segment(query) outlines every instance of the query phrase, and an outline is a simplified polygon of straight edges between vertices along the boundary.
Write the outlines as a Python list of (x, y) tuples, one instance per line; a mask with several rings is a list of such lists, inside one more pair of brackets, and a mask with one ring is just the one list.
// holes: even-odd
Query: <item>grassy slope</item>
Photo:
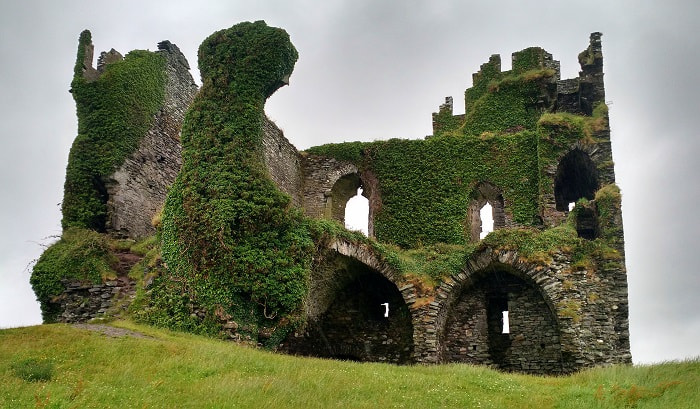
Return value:
[[(120, 321), (116, 325), (149, 334), (154, 338), (110, 338), (98, 333), (57, 324), (0, 331), (0, 408), (174, 408), (223, 408), (227, 407), (284, 408), (340, 407), (345, 408), (432, 408), (445, 407), (466, 408), (606, 408), (615, 407), (664, 408), (693, 408), (700, 399), (700, 360), (651, 366), (602, 368), (586, 371), (567, 377), (538, 377), (500, 373), (486, 368), (460, 365), (399, 367), (383, 364), (364, 364), (283, 356), (192, 335), (164, 331)], [(29, 358), (48, 361), (54, 365), (53, 378), (46, 382), (28, 382), (16, 376), (12, 365)]]

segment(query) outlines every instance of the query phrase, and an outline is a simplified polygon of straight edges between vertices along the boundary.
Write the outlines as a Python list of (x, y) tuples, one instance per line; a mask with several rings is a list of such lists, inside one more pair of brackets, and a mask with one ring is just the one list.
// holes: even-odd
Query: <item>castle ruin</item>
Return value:
[[(361, 187), (369, 202), (368, 239), (341, 234), (317, 241), (302, 309), (305, 322), (277, 343), (274, 349), (300, 355), (402, 364), (459, 362), (489, 365), (507, 371), (544, 374), (568, 373), (584, 367), (630, 362), (627, 289), (619, 190), (616, 186), (604, 89), (601, 33), (592, 33), (588, 47), (578, 57), (582, 70), (577, 78), (561, 80), (558, 61), (541, 48), (529, 48), (513, 54), (511, 71), (501, 71), (499, 55), (493, 55), (473, 76), (473, 85), (465, 91), (465, 114), (454, 115), (451, 96), (432, 116), (433, 134), (423, 140), (399, 140), (334, 144), (298, 151), (271, 120), (262, 118), (260, 148), (268, 177), (308, 219), (344, 222), (346, 203)], [(158, 52), (166, 56), (164, 97), (146, 134), (113, 172), (99, 178), (101, 198), (107, 208), (103, 225), (96, 229), (114, 237), (139, 239), (156, 233), (150, 221), (157, 216), (182, 164), (179, 128), (196, 91), (183, 55), (170, 42), (162, 42)], [(93, 304), (93, 312), (71, 313), (71, 293), (85, 295), (91, 286), (66, 282), (58, 320), (75, 321), (106, 311), (104, 303)], [(123, 60), (116, 52), (105, 53), (94, 70), (91, 51), (85, 55), (81, 76), (93, 82), (108, 65)], [(481, 210), (487, 203), (493, 208), (494, 232), (481, 240)], [(233, 338), (240, 329), (230, 314), (216, 312), (223, 329)], [(270, 329), (262, 326), (257, 331), (259, 338), (269, 338)], [(208, 314), (194, 307), (192, 316)]]

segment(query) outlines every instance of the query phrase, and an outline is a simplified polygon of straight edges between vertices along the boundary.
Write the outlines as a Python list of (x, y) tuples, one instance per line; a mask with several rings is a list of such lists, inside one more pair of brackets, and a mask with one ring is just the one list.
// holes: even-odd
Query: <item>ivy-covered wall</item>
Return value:
[(116, 52), (106, 55), (107, 59), (102, 61), (97, 70), (92, 67), (93, 46), (90, 31), (84, 30), (80, 36), (71, 92), (76, 102), (78, 121), (78, 134), (71, 148), (66, 173), (62, 205), (63, 227), (82, 227), (104, 232), (107, 215), (106, 203), (108, 199), (104, 179), (124, 162), (125, 158), (135, 150), (153, 122), (156, 113), (163, 103), (166, 75), (164, 57), (155, 52), (136, 50), (129, 53), (122, 59)]
[[(287, 323), (300, 313), (306, 291), (313, 241), (301, 211), (291, 205), (291, 199), (276, 187), (266, 170), (263, 155), (264, 102), (275, 90), (286, 83), (297, 59), (297, 53), (284, 30), (269, 27), (261, 21), (253, 23), (241, 23), (213, 34), (199, 47), (199, 64), (203, 85), (186, 116), (182, 131), (183, 166), (167, 197), (163, 214), (162, 253), (169, 272), (158, 280), (150, 296), (156, 300), (152, 309), (145, 317), (149, 322), (177, 328), (213, 333), (221, 329), (216, 323), (217, 316), (231, 316), (243, 333), (255, 339), (263, 326), (272, 332), (280, 322)], [(173, 312), (174, 307), (157, 308), (163, 299), (185, 299), (183, 314)], [(186, 306), (195, 303), (204, 314), (204, 321), (190, 318)]]
[[(588, 101), (598, 107), (589, 115), (559, 111), (557, 95), (564, 82), (559, 79), (559, 62), (541, 48), (534, 47), (513, 53), (513, 69), (504, 73), (500, 69), (500, 56), (494, 54), (473, 77), (473, 86), (465, 91), (466, 111), (465, 115), (453, 115), (450, 96), (433, 116), (434, 134), (424, 140), (406, 140), (396, 139), (366, 143), (353, 142), (312, 147), (306, 152), (353, 163), (357, 168), (376, 177), (375, 189), (381, 203), (373, 212), (373, 232), (377, 240), (407, 248), (436, 243), (462, 244), (471, 240), (472, 221), (466, 211), (477, 196), (476, 187), (481, 183), (488, 183), (500, 190), (503, 196), (506, 226), (552, 227), (561, 223), (568, 214), (556, 208), (554, 195), (557, 166), (564, 155), (573, 149), (579, 148), (588, 153), (601, 175), (597, 188), (614, 182), (606, 105), (603, 100)], [(597, 45), (592, 36), (592, 47)]]

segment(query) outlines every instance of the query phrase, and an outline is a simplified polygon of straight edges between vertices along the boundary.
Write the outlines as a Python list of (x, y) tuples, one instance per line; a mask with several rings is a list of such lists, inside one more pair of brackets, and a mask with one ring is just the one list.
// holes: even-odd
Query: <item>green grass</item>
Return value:
[[(700, 360), (634, 367), (620, 366), (587, 370), (568, 377), (545, 377), (505, 374), (486, 368), (455, 364), (440, 366), (398, 366), (302, 358), (275, 354), (207, 338), (155, 329), (126, 322), (113, 324), (143, 333), (153, 338), (108, 337), (99, 333), (57, 324), (0, 331), (0, 407), (5, 408), (284, 408), (451, 408), (657, 408), (694, 408), (700, 400)], [(44, 362), (53, 367), (53, 375), (50, 380), (39, 382), (24, 380), (14, 370), (20, 362)]]

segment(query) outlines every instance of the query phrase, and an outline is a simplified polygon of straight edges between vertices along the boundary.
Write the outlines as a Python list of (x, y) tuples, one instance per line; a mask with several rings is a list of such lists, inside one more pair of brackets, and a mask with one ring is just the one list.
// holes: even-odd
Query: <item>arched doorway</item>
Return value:
[[(442, 361), (492, 365), (502, 370), (529, 373), (556, 373), (562, 371), (562, 361), (560, 337), (556, 317), (536, 285), (510, 267), (498, 264), (494, 264), (474, 275), (471, 283), (465, 285), (448, 312), (441, 344)], [(507, 319), (508, 326), (503, 325)]]
[(377, 271), (352, 257), (336, 254), (327, 258), (312, 274), (311, 293), (308, 302), (314, 310), (313, 315), (309, 320), (305, 332), (288, 338), (283, 349), (293, 354), (360, 361), (385, 362), (402, 364), (411, 362), (413, 351), (413, 329), (410, 312), (395, 284), (390, 281)]

